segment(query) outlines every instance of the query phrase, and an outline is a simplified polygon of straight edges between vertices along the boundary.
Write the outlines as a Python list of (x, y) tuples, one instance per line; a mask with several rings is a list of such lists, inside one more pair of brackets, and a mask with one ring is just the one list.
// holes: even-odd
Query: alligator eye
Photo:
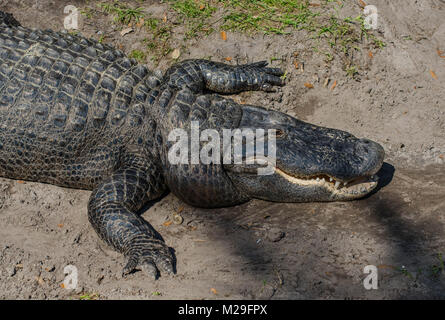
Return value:
[(284, 137), (285, 133), (284, 131), (280, 129), (276, 129), (276, 138), (280, 138)]

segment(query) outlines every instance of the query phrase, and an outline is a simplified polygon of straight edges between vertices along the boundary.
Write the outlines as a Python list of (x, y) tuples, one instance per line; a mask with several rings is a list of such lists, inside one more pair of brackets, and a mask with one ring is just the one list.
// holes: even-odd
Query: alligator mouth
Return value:
[(335, 178), (325, 174), (321, 174), (308, 177), (297, 177), (285, 172), (275, 166), (275, 172), (284, 178), (290, 183), (305, 186), (323, 187), (330, 191), (333, 195), (348, 198), (356, 198), (361, 197), (371, 192), (378, 184), (378, 178), (376, 175), (368, 176), (362, 176), (346, 181), (341, 181)]

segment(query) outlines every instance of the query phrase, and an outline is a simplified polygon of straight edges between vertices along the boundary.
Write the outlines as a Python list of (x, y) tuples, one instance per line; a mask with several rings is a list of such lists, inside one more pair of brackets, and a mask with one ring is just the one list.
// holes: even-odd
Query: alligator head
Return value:
[[(265, 157), (261, 164), (230, 164), (224, 166), (225, 170), (236, 188), (254, 198), (280, 202), (335, 201), (356, 199), (364, 196), (371, 192), (377, 185), (377, 178), (376, 174), (382, 166), (384, 155), (384, 150), (379, 144), (367, 139), (359, 139), (344, 131), (317, 126), (303, 122), (281, 112), (267, 110), (256, 107), (244, 107), (239, 127), (244, 128), (276, 129), (276, 161), (273, 166), (274, 172), (268, 175), (259, 175), (258, 170), (261, 166), (270, 165)], [(248, 159), (249, 155), (244, 151), (244, 157)], [(267, 149), (268, 141), (264, 141)]]
[[(271, 164), (267, 156), (271, 140), (266, 138), (267, 134), (263, 135), (264, 158), (256, 158), (258, 143), (254, 143), (255, 149), (250, 151), (244, 146), (242, 150), (242, 162), (229, 161), (228, 163), (222, 159), (226, 151), (221, 148), (221, 160), (218, 164), (209, 163), (174, 165), (164, 161), (165, 176), (167, 184), (172, 192), (185, 201), (195, 206), (206, 207), (218, 207), (238, 204), (255, 198), (271, 201), (286, 202), (336, 201), (357, 199), (368, 194), (377, 186), (376, 174), (383, 164), (384, 150), (380, 145), (367, 139), (359, 139), (344, 131), (326, 128), (306, 123), (283, 113), (252, 106), (234, 106), (229, 100), (225, 100), (223, 105), (212, 110), (224, 110), (224, 114), (216, 115), (221, 121), (233, 118), (232, 129), (250, 129), (255, 132), (262, 128), (266, 134), (272, 128), (275, 132), (276, 160)], [(216, 124), (208, 125), (212, 121), (206, 120), (207, 128), (218, 130), (221, 134), (221, 128)], [(273, 171), (268, 174), (260, 175), (258, 170), (272, 167)], [(251, 163), (247, 161), (253, 154), (258, 161)], [(232, 105), (231, 112), (226, 111)]]

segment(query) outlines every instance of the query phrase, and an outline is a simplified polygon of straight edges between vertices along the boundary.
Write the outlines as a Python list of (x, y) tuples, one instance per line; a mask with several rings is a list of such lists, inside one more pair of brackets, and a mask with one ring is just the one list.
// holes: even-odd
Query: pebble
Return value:
[(284, 238), (285, 234), (284, 232), (277, 228), (273, 228), (269, 230), (267, 234), (267, 239), (272, 242), (277, 242)]

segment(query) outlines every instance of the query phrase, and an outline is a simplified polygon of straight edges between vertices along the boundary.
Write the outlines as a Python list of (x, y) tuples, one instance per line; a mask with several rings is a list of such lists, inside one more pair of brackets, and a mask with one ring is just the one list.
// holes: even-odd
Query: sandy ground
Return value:
[[(445, 298), (445, 229), (445, 85), (445, 59), (437, 55), (437, 50), (445, 50), (445, 2), (437, 0), (373, 0), (379, 11), (379, 34), (388, 46), (372, 55), (363, 47), (363, 68), (358, 79), (348, 78), (337, 63), (327, 66), (321, 56), (311, 50), (311, 41), (303, 31), (286, 36), (248, 36), (228, 33), (227, 41), (221, 41), (218, 33), (189, 42), (180, 59), (208, 56), (220, 61), (227, 56), (233, 57), (232, 63), (242, 63), (280, 57), (272, 64), (288, 70), (287, 85), (276, 93), (245, 93), (234, 98), (286, 112), (308, 122), (346, 130), (358, 136), (370, 138), (382, 144), (388, 154), (380, 174), (381, 180), (379, 190), (365, 199), (346, 203), (283, 204), (253, 201), (240, 206), (215, 210), (196, 209), (183, 203), (170, 193), (142, 214), (175, 250), (177, 259), (177, 274), (152, 281), (139, 271), (121, 279), (123, 257), (104, 247), (87, 221), (86, 206), (90, 193), (41, 184), (0, 179), (0, 299), (76, 299), (83, 295), (105, 299), (309, 299), (372, 299)], [(83, 5), (83, 1), (32, 1), (2, 0), (0, 10), (12, 12), (24, 26), (61, 30), (63, 26), (63, 7), (68, 4)], [(126, 53), (138, 47), (143, 32), (135, 32), (122, 38), (118, 32), (106, 27), (104, 21), (82, 25), (81, 32), (90, 37), (102, 26), (111, 37), (106, 42), (123, 45)], [(363, 268), (368, 265), (378, 266), (378, 290), (365, 290)], [(70, 291), (61, 287), (67, 264), (78, 268), (78, 288)], [(167, 5), (147, 0), (143, 5), (147, 11), (163, 14)], [(360, 8), (355, 1), (346, 1), (345, 14), (359, 15)], [(185, 220), (181, 225), (163, 225), (178, 210)], [(305, 67), (304, 72), (295, 69), (292, 56), (296, 50)], [(338, 82), (334, 90), (322, 85), (326, 77)], [(171, 61), (161, 61), (160, 68), (165, 69)], [(304, 82), (314, 83), (314, 89), (305, 88)]]

